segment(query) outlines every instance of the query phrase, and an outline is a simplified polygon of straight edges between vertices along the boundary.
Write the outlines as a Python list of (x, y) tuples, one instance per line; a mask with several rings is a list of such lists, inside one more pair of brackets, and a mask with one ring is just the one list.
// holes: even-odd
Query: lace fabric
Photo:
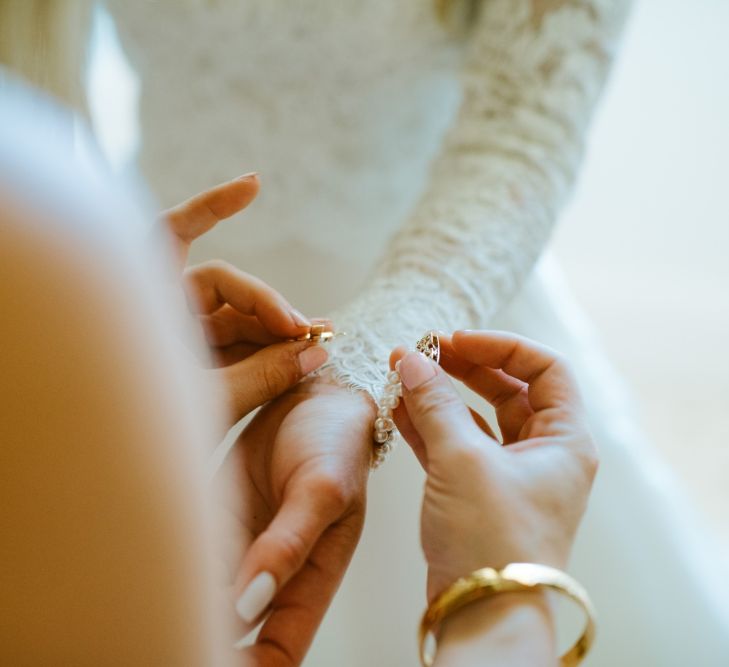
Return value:
[[(144, 81), (142, 168), (167, 206), (201, 188), (200, 165), (188, 156), (215, 154), (203, 168), (212, 185), (251, 163), (264, 174), (264, 195), (250, 213), (264, 224), (249, 223), (245, 231), (223, 226), (196, 243), (197, 258), (220, 256), (263, 276), (271, 260), (280, 263), (277, 282), (297, 305), (322, 287), (307, 279), (312, 267), (295, 265), (301, 256), (326, 250), (341, 270), (360, 277), (376, 262), (365, 288), (330, 315), (346, 336), (332, 343), (331, 360), (323, 372), (334, 381), (378, 395), (384, 384), (389, 353), (398, 344), (412, 345), (427, 330), (485, 326), (516, 293), (547, 241), (558, 212), (575, 177), (590, 116), (608, 71), (630, 0), (482, 0), (466, 34), (455, 36), (438, 21), (430, 0), (412, 0), (399, 3), (313, 0), (301, 8), (290, 3), (188, 0), (182, 12), (177, 3), (154, 3), (141, 12), (137, 4), (110, 0), (125, 44)], [(294, 239), (304, 239), (297, 252), (281, 252)], [(180, 71), (187, 71), (195, 85), (179, 84)], [(157, 39), (158, 25), (165, 24), (165, 40)], [(457, 97), (456, 72), (460, 71), (460, 110)], [(331, 195), (323, 199), (314, 193), (325, 188)], [(349, 224), (331, 224), (344, 216)]]
[(627, 0), (490, 0), (484, 3), (473, 31), (463, 77), (464, 97), (460, 113), (431, 169), (430, 184), (405, 226), (396, 234), (363, 293), (332, 315), (339, 328), (349, 334), (335, 343), (328, 366), (321, 372), (348, 386), (378, 396), (384, 386), (389, 353), (398, 343), (412, 347), (425, 330), (487, 326), (492, 317), (516, 293), (547, 241), (558, 212), (574, 180), (582, 152), (587, 123), (607, 75), (629, 4)]

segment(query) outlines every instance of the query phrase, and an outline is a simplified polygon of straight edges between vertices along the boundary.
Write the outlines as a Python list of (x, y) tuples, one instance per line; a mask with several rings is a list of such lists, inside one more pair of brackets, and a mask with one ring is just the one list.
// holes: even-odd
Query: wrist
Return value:
[(557, 663), (554, 626), (546, 595), (541, 591), (504, 593), (468, 604), (444, 619), (438, 634), (438, 647), (434, 664), (453, 666), (472, 664), (474, 660), (479, 660), (478, 664), (507, 666), (528, 664), (537, 667), (554, 667)]
[(329, 399), (331, 419), (346, 422), (348, 434), (348, 441), (354, 450), (360, 454), (363, 467), (369, 471), (372, 455), (373, 445), (371, 436), (372, 426), (377, 415), (377, 403), (367, 391), (343, 385), (326, 376), (315, 376), (300, 382), (297, 386), (297, 392), (310, 398), (320, 396)]
[(370, 407), (373, 415), (377, 409), (375, 400), (369, 392), (364, 389), (356, 388), (343, 384), (327, 374), (318, 374), (304, 380), (298, 385), (314, 392), (319, 392), (351, 396), (354, 400)]

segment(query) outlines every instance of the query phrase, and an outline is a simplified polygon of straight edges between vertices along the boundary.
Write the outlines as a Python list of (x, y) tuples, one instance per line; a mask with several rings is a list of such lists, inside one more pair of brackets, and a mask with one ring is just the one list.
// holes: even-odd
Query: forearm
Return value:
[(514, 593), (501, 595), (491, 599), (469, 604), (444, 622), (437, 648), (435, 667), (519, 667), (526, 664), (532, 667), (555, 667), (557, 662), (554, 632), (547, 601), (543, 595), (534, 593)]
[(589, 120), (608, 72), (629, 0), (586, 0), (576, 3), (560, 3), (488, 0), (472, 29), (470, 50), (463, 76), (464, 95), (461, 110), (432, 168), (429, 187), (392, 243), (362, 295), (333, 316), (338, 325), (349, 334), (332, 357), (332, 369), (342, 382), (372, 391), (383, 384), (388, 351), (396, 344), (411, 344), (428, 328), (487, 327), (495, 313), (515, 295), (545, 246), (559, 211), (576, 176)]

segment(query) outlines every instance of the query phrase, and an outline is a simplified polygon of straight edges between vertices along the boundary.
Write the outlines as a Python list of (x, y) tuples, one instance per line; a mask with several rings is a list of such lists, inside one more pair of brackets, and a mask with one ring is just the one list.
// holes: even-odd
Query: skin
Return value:
[[(185, 268), (185, 264), (192, 242), (220, 222), (248, 206), (258, 193), (260, 186), (257, 174), (248, 174), (206, 191), (161, 214), (160, 222), (168, 231), (177, 256), (186, 297), (194, 322), (202, 331), (207, 343), (214, 384), (222, 388), (216, 400), (227, 408), (228, 427), (254, 409), (296, 384), (311, 368), (302, 368), (299, 355), (312, 346), (308, 342), (288, 342), (308, 332), (311, 323), (275, 290), (258, 279), (224, 262), (215, 260)], [(318, 347), (319, 354), (317, 367), (326, 360), (326, 351)]]
[[(43, 372), (28, 374), (26, 362), (4, 368), (3, 405), (18, 418), (4, 425), (3, 441), (30, 443), (10, 450), (3, 465), (3, 525), (21, 528), (8, 568), (7, 603), (13, 614), (4, 621), (3, 656), (19, 664), (66, 656), (77, 664), (211, 663), (299, 665), (349, 563), (363, 525), (374, 404), (366, 397), (320, 381), (298, 382), (304, 374), (299, 355), (309, 344), (284, 342), (301, 332), (300, 316), (275, 290), (225, 264), (213, 263), (184, 270), (183, 280), (192, 314), (205, 334), (215, 375), (232, 421), (267, 401), (247, 428), (221, 474), (231, 493), (224, 499), (229, 547), (220, 553), (226, 567), (219, 590), (229, 610), (247, 583), (260, 571), (272, 572), (278, 585), (255, 643), (243, 652), (222, 654), (220, 631), (227, 623), (217, 617), (206, 586), (210, 536), (199, 510), (203, 497), (187, 458), (168, 454), (195, 449), (167, 378), (176, 374), (150, 344), (155, 335), (135, 316), (125, 283), (114, 275), (85, 275), (101, 264), (87, 262), (76, 243), (62, 251), (24, 233), (29, 213), (4, 212), (9, 225), (3, 301), (15, 304), (13, 285), (24, 285), (23, 298), (3, 332), (6, 343)], [(543, 347), (505, 334), (460, 332), (443, 340), (443, 367), (495, 405), (506, 448), (500, 446), (486, 422), (468, 411), (437, 367), (430, 381), (405, 391), (403, 405), (395, 414), (400, 428), (428, 473), (422, 516), (422, 541), (429, 567), (429, 600), (463, 572), (522, 559), (564, 567), (595, 469), (595, 457), (573, 380), (560, 360)], [(441, 631), (437, 664), (554, 664), (553, 630), (545, 601), (538, 595), (513, 595), (469, 606), (447, 620)], [(221, 185), (165, 213), (160, 220), (171, 230), (182, 266), (191, 241), (255, 197), (257, 178), (249, 177)], [(166, 471), (142, 498), (136, 471)], [(42, 573), (57, 571), (74, 584), (73, 607), (66, 592)], [(66, 391), (54, 391), (54, 378), (61, 378), (85, 411), (68, 410)], [(129, 557), (127, 546), (145, 542), (145, 558)], [(94, 317), (111, 298), (117, 306), (108, 318)], [(83, 341), (72, 324), (84, 321)], [(47, 510), (54, 506), (68, 510), (62, 517)], [(42, 326), (35, 316), (38, 306), (44, 311)], [(115, 358), (129, 359), (121, 370)], [(251, 628), (239, 623), (238, 635)], [(63, 626), (49, 620), (63, 616)]]
[[(363, 527), (371, 447), (370, 427), (375, 411), (366, 397), (354, 397), (337, 387), (318, 382), (306, 382), (265, 407), (247, 428), (237, 445), (228, 472), (235, 477), (234, 487), (250, 491), (245, 497), (240, 496), (229, 506), (240, 536), (237, 542), (245, 553), (231, 589), (231, 602), (235, 601), (247, 584), (261, 571), (271, 572), (277, 583), (277, 592), (263, 616), (265, 620), (254, 645), (244, 651), (251, 664), (279, 666), (300, 664), (351, 560)], [(252, 627), (241, 622), (240, 633), (245, 634)]]
[(50, 221), (0, 193), (3, 242), (0, 246), (0, 303), (7, 316), (0, 328), (0, 401), (4, 417), (0, 421), (0, 514), (2, 553), (0, 623), (0, 663), (10, 665), (226, 665), (220, 629), (226, 627), (210, 596), (209, 518), (204, 509), (204, 491), (195, 465), (199, 452), (200, 425), (179, 388), (198, 379), (175, 364), (165, 348), (167, 334), (149, 323), (152, 306), (142, 296), (142, 280), (128, 274), (114, 251), (78, 234), (73, 224), (65, 225), (62, 211), (57, 211), (60, 221)]
[[(565, 568), (597, 467), (597, 456), (574, 377), (557, 352), (512, 334), (482, 331), (462, 331), (441, 338), (441, 368), (419, 354), (397, 349), (390, 360), (393, 367), (398, 364), (403, 384), (403, 401), (395, 412), (396, 424), (427, 472), (421, 519), (421, 540), (428, 567), (427, 598), (429, 602), (459, 577), (485, 566), (500, 568), (511, 562), (534, 562)], [(463, 665), (556, 665), (556, 657), (550, 612), (541, 594), (507, 594), (465, 607), (443, 623), (436, 664), (452, 667)], [(447, 374), (459, 379), (494, 406), (503, 440), (499, 441), (483, 418), (475, 419), (449, 380)]]
[[(223, 566), (222, 587), (225, 607), (235, 616), (234, 604), (247, 585), (259, 572), (271, 572), (277, 583), (277, 593), (261, 618), (266, 619), (254, 645), (236, 655), (242, 663), (280, 666), (300, 665), (350, 561), (362, 530), (372, 444), (371, 427), (377, 407), (369, 397), (320, 380), (298, 383), (304, 374), (296, 356), (311, 344), (284, 342), (309, 330), (297, 323), (304, 319), (280, 294), (257, 279), (216, 260), (183, 270), (185, 288), (192, 313), (205, 335), (222, 392), (218, 400), (229, 407), (230, 425), (259, 405), (269, 402), (246, 428), (223, 467), (218, 484), (227, 490), (224, 503), (225, 541), (228, 546), (220, 556)], [(259, 191), (258, 177), (253, 173), (211, 189), (162, 214), (161, 221), (170, 231), (182, 268), (192, 242), (222, 220), (247, 206)], [(236, 634), (243, 637), (253, 626), (239, 619)], [(319, 366), (327, 357), (323, 348)]]
[[(3, 348), (14, 352), (3, 364), (2, 405), (14, 419), (2, 421), (3, 442), (15, 444), (3, 453), (0, 516), (14, 547), (4, 562), (3, 597), (11, 614), (3, 616), (1, 636), (2, 659), (17, 664), (49, 664), (60, 659), (75, 664), (236, 664), (243, 660), (223, 635), (233, 613), (221, 617), (210, 596), (211, 517), (203, 517), (203, 489), (191, 453), (197, 451), (195, 416), (185, 406), (170, 378), (194, 382), (209, 373), (205, 387), (222, 387), (212, 399), (227, 405), (229, 423), (296, 384), (309, 369), (324, 362), (326, 351), (309, 343), (288, 341), (308, 329), (308, 323), (276, 291), (252, 277), (218, 261), (182, 270), (191, 241), (251, 201), (258, 190), (258, 178), (249, 176), (216, 187), (164, 213), (160, 219), (175, 244), (191, 314), (207, 339), (212, 366), (207, 371), (175, 354), (148, 321), (135, 298), (134, 286), (115, 261), (85, 243), (35, 231), (63, 229), (65, 222), (48, 224), (34, 211), (13, 208), (11, 200), (3, 199), (3, 274), (0, 299), (13, 314), (2, 327)], [(262, 442), (251, 442), (250, 474), (266, 474), (270, 467), (286, 485), (286, 499), (327, 487), (320, 497), (330, 499), (344, 468), (330, 465), (328, 477), (320, 466), (285, 457), (272, 467)], [(349, 554), (349, 535), (358, 535), (362, 512), (343, 511), (341, 527), (322, 543), (321, 552), (341, 542)], [(283, 453), (293, 442), (290, 427), (279, 434), (258, 432), (259, 440), (275, 439)], [(286, 398), (287, 415), (306, 393), (301, 389)], [(317, 358), (302, 366), (302, 352), (318, 351)], [(286, 514), (277, 524), (287, 526)], [(230, 553), (222, 548), (218, 560)]]
[[(125, 299), (124, 277), (77, 272), (89, 257), (70, 247), (66, 255), (22, 234), (29, 213), (3, 210), (4, 248), (0, 301), (16, 305), (2, 329), (3, 347), (30, 364), (5, 366), (0, 403), (15, 418), (2, 426), (2, 442), (29, 443), (5, 454), (2, 466), (0, 520), (19, 534), (6, 569), (14, 575), (2, 588), (9, 615), (0, 621), (3, 660), (13, 664), (50, 664), (64, 657), (75, 664), (219, 664), (211, 614), (199, 615), (198, 603), (207, 596), (195, 583), (207, 566), (200, 545), (205, 532), (191, 501), (197, 497), (186, 484), (150, 485), (152, 495), (140, 504), (135, 474), (140, 468), (190, 474), (175, 454), (191, 446), (178, 402), (160, 400), (171, 388), (161, 380), (173, 372), (155, 355), (141, 352), (150, 332), (133, 318), (136, 312)], [(252, 544), (234, 581), (233, 596), (262, 568), (275, 570), (279, 588), (260, 638), (248, 655), (262, 664), (285, 665), (299, 663), (356, 547), (363, 517), (373, 404), (366, 397), (320, 383), (308, 383), (269, 405), (246, 431), (228, 468), (241, 484), (258, 489), (248, 508), (232, 503), (240, 547)], [(298, 315), (279, 295), (251, 277), (215, 261), (184, 272), (193, 311), (206, 336), (221, 392), (217, 399), (228, 407), (229, 423), (293, 386), (304, 373), (298, 358), (307, 345), (282, 342), (306, 330)], [(243, 184), (225, 184), (165, 213), (165, 217), (183, 263), (191, 241), (243, 207), (256, 195), (257, 178)], [(500, 638), (490, 649), (509, 647), (508, 634), (540, 619), (524, 613), (532, 603), (521, 603), (512, 615), (504, 602), (490, 608), (491, 625), (483, 626), (483, 613), (468, 620), (476, 606), (461, 613), (445, 627), (438, 661), (446, 660), (449, 647), (468, 649), (474, 638)], [(57, 590), (54, 578), (43, 575), (55, 570), (74, 583), (72, 609), (68, 604), (69, 592)], [(534, 20), (542, 21), (545, 7), (564, 3), (534, 1)], [(144, 541), (146, 558), (130, 557), (128, 545)], [(61, 488), (69, 515), (60, 517), (53, 512)], [(63, 391), (71, 384), (74, 402), (85, 411), (68, 410)], [(416, 451), (427, 464), (428, 445), (411, 434)], [(129, 361), (120, 374), (107, 349)], [(72, 321), (84, 322), (82, 338), (68, 327)], [(23, 302), (17, 308), (14, 285), (23, 285)], [(32, 307), (43, 304), (42, 327)], [(90, 584), (105, 580), (103, 595)], [(103, 321), (95, 315), (116, 304)], [(75, 489), (63, 486), (65, 479), (76, 479)], [(574, 517), (567, 511), (563, 516), (569, 526)], [(88, 502), (88, 490), (94, 490), (94, 505)], [(517, 664), (539, 664), (526, 658)]]
[[(551, 351), (515, 337), (493, 334), (442, 336), (442, 367), (495, 405), (508, 456), (483, 418), (468, 410), (449, 385), (434, 384), (406, 395), (395, 415), (400, 429), (429, 474), (423, 506), (422, 539), (429, 565), (428, 599), (461, 575), (487, 564), (498, 566), (519, 560), (564, 566), (591, 481), (592, 450), (572, 379)], [(235, 631), (241, 637), (263, 620), (255, 642), (236, 656), (241, 663), (287, 667), (300, 664), (339, 585), (357, 545), (364, 519), (374, 405), (365, 395), (315, 380), (300, 383), (265, 405), (242, 434), (221, 473), (221, 485), (228, 490), (224, 504), (228, 548), (223, 554), (222, 596), (233, 617), (235, 601), (258, 574), (269, 571), (277, 582), (274, 597), (253, 625), (239, 620)], [(263, 356), (292, 346), (281, 339), (298, 333), (293, 309), (272, 289), (233, 268), (215, 263), (185, 270), (185, 283), (191, 307), (207, 337), (234, 419), (264, 400), (256, 393), (262, 384), (280, 393), (301, 377), (291, 359)], [(438, 660), (443, 664), (466, 664), (487, 646), (496, 664), (536, 664), (555, 653), (549, 609), (540, 595), (513, 595), (464, 608), (444, 625)], [(192, 240), (253, 199), (258, 187), (257, 177), (230, 182), (190, 200), (161, 216), (173, 233), (182, 263)], [(556, 479), (567, 480), (573, 468), (574, 483), (563, 486), (563, 497), (549, 501)], [(460, 443), (444, 460), (439, 441)], [(256, 373), (271, 373), (280, 379), (262, 381)], [(390, 361), (394, 365), (405, 351), (397, 350)], [(560, 510), (544, 516), (544, 505)], [(483, 507), (500, 509), (484, 515)], [(565, 433), (554, 426), (564, 422)], [(290, 374), (279, 372), (289, 364)], [(436, 379), (446, 378), (438, 368)]]

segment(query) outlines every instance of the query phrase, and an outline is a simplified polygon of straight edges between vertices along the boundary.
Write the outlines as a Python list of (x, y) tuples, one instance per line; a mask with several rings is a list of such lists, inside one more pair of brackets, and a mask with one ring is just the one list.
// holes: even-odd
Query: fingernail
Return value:
[(325, 363), (328, 357), (327, 351), (319, 345), (314, 345), (303, 350), (298, 356), (301, 372), (305, 375), (307, 375), (318, 368)]
[(401, 359), (399, 365), (399, 372), (401, 377), (402, 383), (408, 390), (412, 391), (433, 377), (436, 373), (435, 368), (425, 356), (418, 352), (411, 352)]
[(235, 181), (252, 180), (258, 177), (259, 173), (257, 172), (251, 172), (244, 174), (234, 179)]
[(270, 603), (274, 596), (276, 591), (276, 581), (271, 573), (264, 571), (255, 577), (247, 586), (237, 601), (235, 607), (238, 614), (242, 619), (248, 623), (253, 623), (256, 619)]
[(301, 312), (297, 310), (292, 308), (290, 312), (292, 318), (297, 326), (302, 327), (311, 327), (311, 321), (304, 316)]

